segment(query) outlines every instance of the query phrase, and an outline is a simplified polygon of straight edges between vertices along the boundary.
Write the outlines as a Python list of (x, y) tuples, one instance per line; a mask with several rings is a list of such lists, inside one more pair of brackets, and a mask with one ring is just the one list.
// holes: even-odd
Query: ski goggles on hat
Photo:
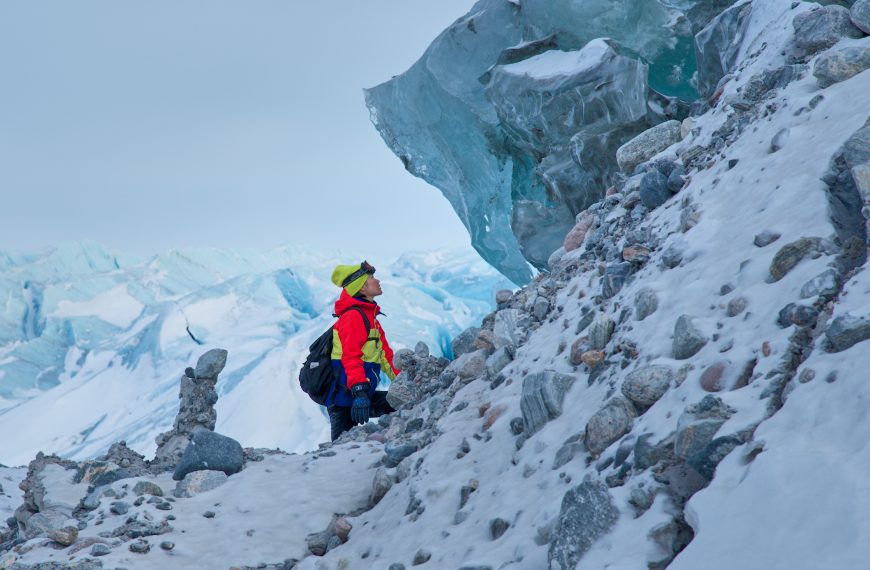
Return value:
[(360, 269), (357, 270), (345, 279), (342, 283), (342, 287), (347, 287), (348, 285), (362, 276), (367, 274), (373, 276), (376, 270), (374, 266), (370, 265), (367, 261), (363, 261), (360, 265)]

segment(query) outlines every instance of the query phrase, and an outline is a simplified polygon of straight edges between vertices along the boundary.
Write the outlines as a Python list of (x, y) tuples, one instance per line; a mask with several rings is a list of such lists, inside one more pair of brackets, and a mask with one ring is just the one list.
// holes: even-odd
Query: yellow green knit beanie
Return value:
[(347, 291), (349, 295), (353, 296), (357, 295), (369, 277), (369, 273), (362, 273), (360, 276), (343, 286), (345, 280), (356, 272), (360, 270), (360, 264), (355, 265), (340, 265), (336, 266), (332, 274), (331, 281), (338, 287), (342, 287)]

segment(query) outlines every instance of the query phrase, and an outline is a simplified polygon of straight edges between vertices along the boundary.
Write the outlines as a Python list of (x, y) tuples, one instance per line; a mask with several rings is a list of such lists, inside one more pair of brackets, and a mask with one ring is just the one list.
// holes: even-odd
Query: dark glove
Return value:
[(370, 415), (370, 401), (368, 393), (369, 387), (369, 383), (365, 382), (354, 385), (351, 390), (351, 393), (354, 398), (351, 410), (351, 417), (356, 424), (363, 424), (369, 421)]

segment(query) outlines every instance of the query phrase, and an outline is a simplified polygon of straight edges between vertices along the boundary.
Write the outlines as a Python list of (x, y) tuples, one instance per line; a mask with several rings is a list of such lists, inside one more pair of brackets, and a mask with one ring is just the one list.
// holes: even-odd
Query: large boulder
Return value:
[(820, 87), (824, 88), (846, 80), (870, 68), (870, 47), (862, 46), (850, 46), (822, 54), (816, 61), (813, 69), (813, 73)]
[(549, 421), (561, 415), (565, 395), (576, 380), (575, 376), (546, 371), (528, 375), (524, 378), (520, 403), (524, 426), (524, 433), (530, 436), (539, 430)]
[(616, 155), (617, 161), (622, 171), (628, 174), (632, 174), (637, 166), (653, 157), (680, 140), (681, 132), (681, 121), (671, 120), (655, 126), (643, 132), (618, 148)]
[(862, 32), (854, 26), (851, 20), (849, 10), (841, 6), (835, 5), (818, 6), (795, 17), (793, 23), (795, 34), (795, 45), (809, 54), (813, 54), (831, 47), (843, 38), (858, 38), (863, 36)]
[(204, 470), (222, 471), (227, 475), (238, 473), (244, 467), (244, 457), (241, 445), (234, 439), (206, 430), (201, 430), (194, 433), (192, 438), (174, 472), (173, 477), (176, 481), (182, 480), (189, 472)]
[(619, 512), (610, 495), (606, 485), (592, 481), (586, 481), (566, 492), (563, 498), (559, 516), (552, 534), (548, 552), (549, 570), (573, 570), (582, 557), (598, 539), (607, 533), (616, 523), (619, 517)]
[(586, 446), (590, 453), (596, 456), (631, 430), (632, 424), (637, 412), (633, 404), (623, 396), (617, 396), (608, 401), (603, 408), (594, 414), (587, 423), (585, 433)]
[(627, 375), (622, 387), (622, 392), (625, 397), (642, 407), (649, 407), (659, 400), (669, 388), (675, 377), (675, 372), (671, 367), (664, 365), (650, 365), (633, 371)]

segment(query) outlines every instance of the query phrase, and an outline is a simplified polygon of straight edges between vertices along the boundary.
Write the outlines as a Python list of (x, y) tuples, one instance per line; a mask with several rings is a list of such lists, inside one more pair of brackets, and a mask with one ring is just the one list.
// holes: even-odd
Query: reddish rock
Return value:
[(727, 367), (727, 362), (721, 361), (713, 364), (706, 368), (701, 375), (700, 380), (701, 387), (708, 392), (718, 392), (725, 389), (723, 378), (724, 373)]
[(566, 236), (563, 245), (566, 252), (569, 252), (578, 249), (582, 244), (588, 232), (594, 224), (595, 219), (593, 215), (588, 213), (584, 213), (581, 218)]
[(604, 351), (598, 350), (589, 350), (591, 351), (584, 352), (581, 357), (582, 362), (591, 368), (593, 368), (603, 361), (605, 357)]
[(582, 363), (582, 356), (585, 351), (588, 347), (588, 342), (586, 337), (581, 337), (572, 344), (570, 356), (570, 362), (575, 365), (578, 365)]
[(634, 263), (645, 263), (649, 260), (651, 252), (648, 248), (638, 245), (632, 245), (623, 249), (623, 260)]

